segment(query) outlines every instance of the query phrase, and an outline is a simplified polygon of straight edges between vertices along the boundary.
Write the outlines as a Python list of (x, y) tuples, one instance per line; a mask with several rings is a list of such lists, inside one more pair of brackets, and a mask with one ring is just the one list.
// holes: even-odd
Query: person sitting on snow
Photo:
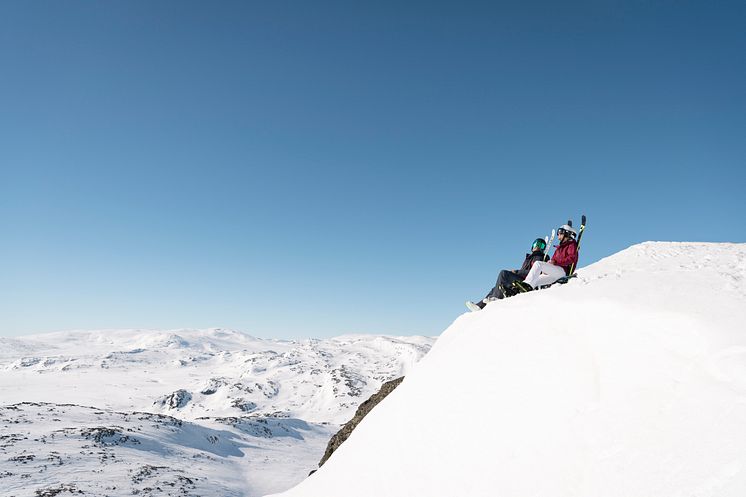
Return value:
[(530, 269), (538, 262), (544, 261), (545, 257), (546, 242), (543, 238), (538, 238), (533, 242), (531, 253), (526, 254), (525, 259), (520, 269), (500, 271), (495, 286), (487, 295), (484, 299), (476, 303), (469, 301), (466, 302), (466, 307), (473, 311), (477, 311), (483, 309), (487, 302), (507, 297), (505, 290), (511, 288), (512, 282), (521, 281), (528, 276)]
[(576, 233), (572, 227), (566, 224), (558, 229), (557, 234), (559, 245), (555, 247), (555, 252), (549, 262), (539, 262), (533, 265), (525, 278), (523, 283), (519, 282), (515, 284), (525, 291), (529, 291), (545, 285), (549, 285), (561, 278), (565, 276), (569, 276), (572, 268), (574, 268), (578, 260), (578, 246), (575, 239)]

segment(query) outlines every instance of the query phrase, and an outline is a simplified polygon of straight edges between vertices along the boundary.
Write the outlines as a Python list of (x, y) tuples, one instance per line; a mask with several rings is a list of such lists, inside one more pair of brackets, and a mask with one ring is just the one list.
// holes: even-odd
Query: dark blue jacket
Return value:
[(540, 251), (527, 253), (525, 259), (521, 268), (516, 271), (517, 275), (524, 279), (528, 274), (528, 273), (535, 262), (544, 260), (544, 253)]

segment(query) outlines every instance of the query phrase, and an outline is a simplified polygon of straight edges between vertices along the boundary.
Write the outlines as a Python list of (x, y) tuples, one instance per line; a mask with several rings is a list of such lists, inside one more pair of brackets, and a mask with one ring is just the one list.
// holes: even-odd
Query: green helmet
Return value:
[(546, 248), (546, 241), (542, 238), (538, 238), (533, 242), (532, 247), (532, 251), (536, 250), (536, 248), (540, 248), (538, 249), (543, 252)]

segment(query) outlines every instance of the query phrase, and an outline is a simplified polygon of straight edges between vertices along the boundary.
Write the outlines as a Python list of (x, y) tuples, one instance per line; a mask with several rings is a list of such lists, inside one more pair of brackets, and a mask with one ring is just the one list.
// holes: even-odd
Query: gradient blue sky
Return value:
[(534, 238), (585, 212), (590, 219), (581, 254), (581, 266), (644, 240), (746, 241), (746, 29), (744, 2), (633, 1), (543, 2), (54, 2), (5, 1), (0, 4), (0, 336), (88, 328), (233, 327), (261, 337), (325, 337), (343, 333), (438, 334), (462, 311), (464, 299), (481, 297), (492, 285), (499, 269), (519, 265)]

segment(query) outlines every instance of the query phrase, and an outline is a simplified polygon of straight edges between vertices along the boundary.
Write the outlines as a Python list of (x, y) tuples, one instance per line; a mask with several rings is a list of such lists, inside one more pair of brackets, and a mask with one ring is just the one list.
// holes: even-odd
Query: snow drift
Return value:
[(319, 471), (282, 496), (286, 497), (425, 496), (667, 497), (746, 496), (746, 244), (648, 243), (637, 245), (580, 270), (578, 279), (566, 285), (489, 304), (483, 312), (462, 314), (441, 336), (429, 354), (409, 374), (403, 384), (370, 413), (352, 435)]

